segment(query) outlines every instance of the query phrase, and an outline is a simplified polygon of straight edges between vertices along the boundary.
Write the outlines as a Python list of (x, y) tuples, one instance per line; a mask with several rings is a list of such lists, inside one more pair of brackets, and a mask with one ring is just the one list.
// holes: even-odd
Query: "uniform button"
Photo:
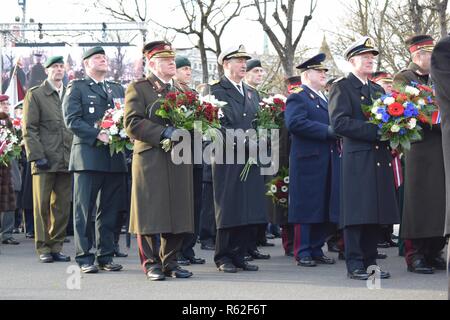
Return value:
[(333, 149), (332, 151), (331, 149), (331, 153), (334, 153)]
[(382, 165), (379, 163), (377, 163), (377, 166), (380, 167)]
[(245, 113), (242, 115), (245, 117), (248, 115)]
[(319, 104), (318, 106), (317, 104), (317, 108), (320, 108)]
[(392, 165), (393, 164), (389, 163), (389, 167), (392, 167)]
[(379, 150), (379, 146), (378, 145), (375, 147), (378, 151)]
[(364, 100), (366, 98), (363, 96), (362, 95), (361, 100)]
[(169, 124), (166, 124), (166, 127), (169, 127)]

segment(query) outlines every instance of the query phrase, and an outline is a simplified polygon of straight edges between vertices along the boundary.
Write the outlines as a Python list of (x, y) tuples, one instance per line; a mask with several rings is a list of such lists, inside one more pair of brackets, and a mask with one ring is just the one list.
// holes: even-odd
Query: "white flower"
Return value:
[(419, 96), (420, 92), (421, 91), (416, 88), (410, 86), (406, 86), (405, 88), (405, 92), (408, 94), (414, 95), (415, 96)]
[(287, 186), (283, 186), (281, 189), (282, 192), (284, 193), (288, 192), (288, 187)]
[(224, 102), (216, 99), (214, 95), (207, 95), (205, 96), (199, 98), (199, 99), (201, 103), (209, 103), (218, 108), (225, 107), (223, 106), (227, 105), (227, 102)]
[(382, 114), (377, 114), (376, 117), (377, 120), (382, 120), (383, 117)]
[(394, 103), (395, 103), (395, 99), (393, 97), (389, 97), (385, 99), (384, 99), (383, 103), (386, 105), (388, 105), (388, 106)]
[(224, 113), (223, 113), (222, 109), (219, 109), (218, 114), (218, 118), (220, 119), (224, 117)]
[(112, 118), (115, 123), (120, 123), (123, 117), (124, 113), (123, 109), (119, 109), (121, 110), (117, 110), (113, 113)]
[(378, 113), (379, 108), (378, 107), (374, 107), (371, 109), (371, 113), (375, 115), (379, 114)]
[(127, 138), (127, 134), (125, 130), (126, 129), (122, 129), (121, 131), (120, 129), (119, 135), (122, 139), (126, 139)]
[(391, 127), (390, 131), (391, 129), (391, 132), (396, 133), (398, 133), (400, 130), (401, 129), (399, 125), (395, 124)]
[(277, 185), (271, 185), (271, 188), (270, 189), (272, 193), (276, 193), (278, 190), (276, 186)]
[(417, 123), (417, 119), (413, 118), (411, 118), (408, 123), (408, 128), (410, 129), (414, 129), (416, 127)]
[(17, 136), (13, 135), (11, 135), (11, 141), (13, 144), (17, 144), (18, 143), (18, 139)]
[(421, 106), (425, 106), (426, 104), (425, 100), (424, 99), (420, 99), (419, 101), (418, 99), (418, 104)]
[(116, 125), (114, 125), (110, 127), (109, 130), (110, 135), (117, 135), (119, 132), (119, 130)]
[(185, 105), (181, 105), (183, 106), (179, 106), (181, 107), (179, 108), (182, 112), (186, 113), (187, 111), (187, 109)]
[(265, 98), (264, 97), (263, 102), (268, 105), (273, 104), (273, 97), (268, 97), (270, 98)]
[(289, 184), (289, 180), (290, 182), (289, 177), (290, 176), (288, 176), (284, 178), (284, 183)]

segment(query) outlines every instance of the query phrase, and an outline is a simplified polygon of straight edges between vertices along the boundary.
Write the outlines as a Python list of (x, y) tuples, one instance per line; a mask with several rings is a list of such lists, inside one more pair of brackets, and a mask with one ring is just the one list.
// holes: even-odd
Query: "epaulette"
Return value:
[(208, 85), (212, 86), (217, 84), (221, 82), (220, 81), (219, 79), (215, 80), (212, 81), (208, 83), (210, 84)]
[(345, 77), (339, 77), (341, 78), (337, 78), (334, 82), (333, 80), (333, 84), (336, 83), (337, 83), (347, 78)]
[(297, 94), (302, 92), (303, 91), (305, 90), (301, 87), (296, 87), (291, 89), (291, 93), (293, 93)]
[(85, 79), (83, 78), (81, 79), (74, 79), (69, 82), (67, 86), (68, 87), (72, 86), (74, 83), (85, 81)]
[(28, 89), (28, 91), (32, 91), (40, 87), (41, 86), (35, 86), (33, 87)]
[(107, 83), (118, 85), (122, 85), (120, 83), (116, 81), (106, 80)]

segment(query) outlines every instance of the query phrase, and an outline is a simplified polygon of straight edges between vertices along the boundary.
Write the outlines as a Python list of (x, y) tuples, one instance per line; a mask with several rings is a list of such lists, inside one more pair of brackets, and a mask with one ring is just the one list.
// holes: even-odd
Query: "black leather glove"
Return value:
[(175, 127), (168, 127), (162, 132), (160, 141), (162, 141), (166, 139), (170, 139), (170, 141), (176, 129)]
[(37, 160), (35, 162), (36, 167), (41, 170), (48, 170), (50, 169), (50, 165), (47, 159), (45, 158)]
[(338, 138), (332, 126), (328, 126), (327, 131), (327, 138), (332, 139), (336, 139)]

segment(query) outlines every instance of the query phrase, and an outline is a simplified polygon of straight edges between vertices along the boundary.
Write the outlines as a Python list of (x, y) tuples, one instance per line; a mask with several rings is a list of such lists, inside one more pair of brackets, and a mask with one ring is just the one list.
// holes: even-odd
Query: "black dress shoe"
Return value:
[(274, 247), (275, 245), (275, 244), (267, 242), (263, 242), (265, 243), (262, 243), (258, 246), (265, 247)]
[(218, 267), (218, 270), (223, 272), (226, 273), (236, 273), (237, 271), (237, 269), (235, 265), (231, 263), (224, 263)]
[(114, 257), (123, 258), (124, 258), (128, 257), (128, 254), (120, 252), (121, 251), (115, 251), (114, 253)]
[(33, 239), (35, 238), (34, 233), (26, 233), (26, 238)]
[(40, 262), (45, 263), (52, 263), (54, 261), (52, 255), (48, 253), (49, 254), (40, 254), (39, 258)]
[(70, 239), (66, 238), (65, 238), (63, 242), (66, 243), (70, 243), (71, 242)]
[(423, 259), (419, 259), (415, 261), (410, 265), (408, 265), (408, 271), (411, 272), (421, 274), (433, 274), (434, 272), (433, 268), (427, 264), (425, 260)]
[(211, 244), (201, 244), (201, 249), (204, 250), (214, 251), (215, 250), (215, 246)]
[(338, 256), (338, 260), (345, 260), (345, 254), (343, 252), (339, 252)]
[(72, 259), (68, 256), (64, 255), (60, 253), (52, 253), (51, 256), (52, 256), (54, 261), (61, 262), (70, 262), (71, 260)]
[(399, 247), (398, 243), (394, 242), (393, 240), (389, 240), (388, 242), (390, 247)]
[(188, 278), (192, 276), (193, 274), (193, 273), (178, 266), (178, 267), (175, 268), (171, 270), (167, 270), (164, 272), (165, 276), (171, 277), (174, 278)]
[(387, 259), (388, 255), (387, 257), (387, 254), (383, 253), (379, 253), (378, 252), (377, 257), (376, 259), (381, 260)]
[(370, 275), (364, 270), (359, 269), (351, 272), (348, 272), (347, 277), (348, 275), (348, 278), (356, 280), (368, 280)]
[(80, 267), (81, 271), (81, 272), (89, 274), (97, 273), (99, 270), (96, 265), (90, 264), (85, 264)]
[(237, 268), (243, 269), (245, 271), (258, 271), (259, 269), (259, 267), (255, 265), (249, 264), (247, 262), (240, 266), (237, 266)]
[(185, 266), (189, 266), (191, 264), (189, 259), (183, 257), (179, 257), (178, 259), (177, 257), (177, 263), (180, 265)]
[(11, 236), (11, 238), (3, 240), (2, 243), (3, 244), (14, 245), (18, 245), (21, 243), (19, 242), (13, 238)]
[(160, 281), (165, 280), (165, 275), (161, 268), (162, 267), (155, 267), (148, 269), (146, 273), (147, 279), (151, 281)]
[(432, 259), (428, 259), (427, 262), (431, 267), (436, 269), (437, 270), (447, 270), (447, 265), (445, 259), (439, 256)]
[(190, 264), (205, 264), (206, 262), (206, 260), (201, 258), (194, 257), (190, 257), (192, 258), (189, 258)]
[(247, 262), (253, 261), (254, 260), (252, 256), (250, 255), (248, 255), (244, 257), (244, 261)]
[(383, 279), (387, 279), (391, 277), (390, 273), (386, 271), (381, 271), (380, 274), (380, 278)]
[(122, 265), (113, 263), (114, 262), (109, 262), (111, 263), (103, 264), (99, 264), (99, 268), (100, 270), (116, 272), (114, 271), (120, 271), (123, 267)]
[(309, 257), (304, 257), (298, 260), (297, 264), (298, 266), (307, 267), (316, 267), (317, 265), (315, 261), (310, 257), (308, 256)]
[(324, 264), (331, 265), (336, 263), (335, 259), (327, 257), (327, 256), (324, 255), (320, 257), (313, 257), (313, 260), (318, 264)]
[(253, 259), (258, 260), (267, 260), (271, 258), (272, 257), (268, 254), (264, 254), (260, 252), (257, 250), (254, 251), (250, 253), (253, 258)]
[(266, 233), (266, 238), (269, 239), (275, 239), (275, 235), (274, 235), (271, 233)]

